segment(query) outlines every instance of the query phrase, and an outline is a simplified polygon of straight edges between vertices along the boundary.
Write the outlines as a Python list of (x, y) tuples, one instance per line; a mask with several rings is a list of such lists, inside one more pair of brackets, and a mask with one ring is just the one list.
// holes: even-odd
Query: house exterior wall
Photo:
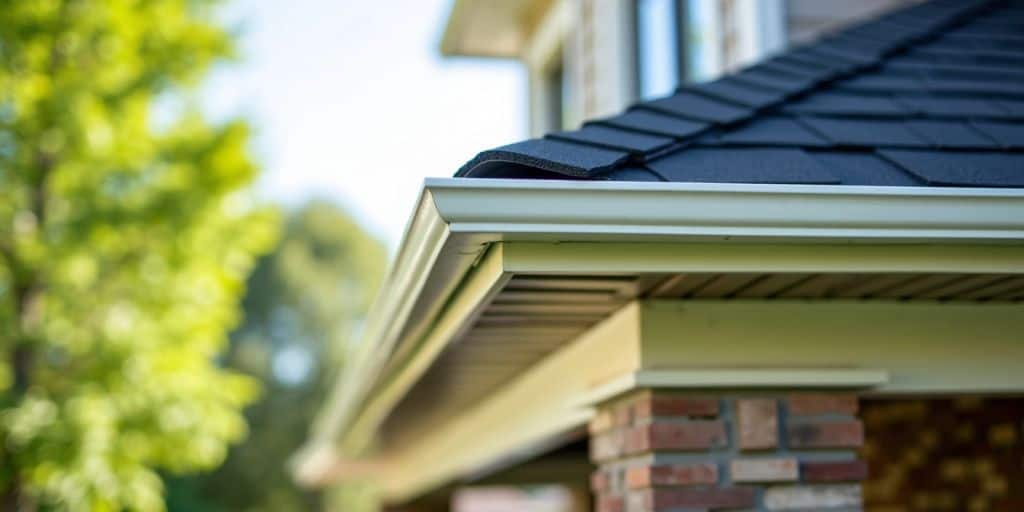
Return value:
[(591, 458), (597, 468), (592, 479), (596, 512), (650, 512), (662, 510), (754, 509), (759, 510), (866, 510), (889, 512), (918, 510), (1011, 512), (1024, 509), (1024, 398), (995, 396), (929, 397), (890, 399), (862, 398), (846, 393), (725, 392), (716, 394), (642, 389), (602, 404), (589, 426)]
[[(636, 0), (557, 0), (538, 18), (542, 20), (528, 38), (523, 59), (529, 74), (530, 136), (540, 136), (547, 132), (576, 127), (585, 120), (603, 117), (623, 110), (638, 99), (635, 17)], [(830, 30), (893, 8), (914, 3), (918, 0), (869, 0), (862, 2), (807, 0), (681, 0), (689, 11), (687, 60), (691, 63), (687, 75), (694, 81), (708, 80), (748, 65), (791, 44), (806, 42)], [(550, 83), (557, 67), (565, 84), (564, 97), (555, 98), (561, 91)], [(551, 59), (561, 60), (556, 66)], [(564, 112), (551, 112), (558, 107)]]
[(589, 428), (591, 435), (591, 458), (598, 467), (592, 480), (597, 512), (645, 512), (687, 510), (755, 509), (760, 510), (855, 510), (862, 506), (861, 482), (867, 469), (854, 452), (864, 441), (863, 426), (858, 418), (858, 398), (853, 394), (787, 393), (728, 393), (706, 394), (681, 393), (670, 390), (640, 390), (600, 406)]
[(608, 116), (625, 109), (636, 96), (635, 65), (632, 18), (633, 0), (577, 0), (576, 5), (578, 22), (571, 36), (576, 42), (567, 56), (575, 72), (578, 89), (577, 107), (581, 120)]
[[(529, 75), (530, 132), (534, 136), (565, 128), (575, 128), (584, 120), (598, 118), (620, 112), (638, 99), (635, 20), (636, 0), (558, 0), (540, 17), (541, 21), (528, 39), (523, 59)], [(783, 15), (782, 0), (717, 0), (706, 4), (700, 28), (694, 35), (702, 40), (699, 51), (706, 55), (697, 78), (706, 79), (755, 61), (766, 53), (783, 48), (785, 30), (779, 17)], [(555, 69), (560, 69), (566, 82), (565, 97), (555, 99), (558, 90), (550, 85)], [(565, 111), (560, 117), (549, 110), (560, 104)], [(552, 58), (563, 59), (559, 66), (552, 64)], [(552, 123), (555, 118), (563, 120), (562, 126)]]

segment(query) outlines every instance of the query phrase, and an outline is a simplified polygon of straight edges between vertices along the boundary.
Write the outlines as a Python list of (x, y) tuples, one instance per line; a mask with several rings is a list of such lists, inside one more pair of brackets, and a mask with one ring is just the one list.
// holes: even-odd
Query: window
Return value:
[(687, 42), (687, 54), (690, 67), (689, 72), (689, 79), (693, 81), (705, 81), (714, 77), (719, 73), (720, 48), (718, 43), (719, 33), (718, 29), (720, 5), (716, 3), (700, 0), (688, 0), (688, 18), (689, 36)]
[(531, 103), (531, 133), (538, 135), (550, 132), (574, 128), (579, 122), (574, 102), (577, 98), (570, 70), (567, 65), (564, 43), (560, 45), (550, 51), (544, 64), (536, 69), (531, 80)]
[(635, 29), (637, 90), (640, 98), (645, 99), (671, 94), (680, 83), (712, 79), (724, 72), (753, 62), (770, 52), (782, 49), (785, 36), (785, 11), (782, 0), (635, 0)]
[(637, 80), (637, 89), (641, 100), (671, 94), (686, 75), (687, 67), (684, 41), (686, 36), (685, 23), (686, 0), (636, 0), (635, 21)]
[(545, 113), (547, 117), (545, 121), (546, 131), (564, 130), (567, 126), (567, 108), (569, 101), (568, 94), (569, 94), (563, 59), (556, 59), (551, 68), (547, 70), (544, 79), (544, 95), (546, 104)]

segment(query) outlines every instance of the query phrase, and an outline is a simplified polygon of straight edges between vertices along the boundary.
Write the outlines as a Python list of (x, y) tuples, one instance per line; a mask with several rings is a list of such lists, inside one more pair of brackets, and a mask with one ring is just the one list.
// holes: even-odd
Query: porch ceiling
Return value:
[(383, 446), (393, 446), (414, 441), (418, 432), (442, 422), (482, 399), (502, 385), (634, 299), (732, 300), (759, 299), (768, 301), (807, 300), (1009, 303), (1024, 301), (1024, 274), (964, 269), (959, 272), (731, 272), (637, 273), (625, 275), (514, 274), (483, 310), (471, 328), (449, 346), (397, 406), (381, 428)]

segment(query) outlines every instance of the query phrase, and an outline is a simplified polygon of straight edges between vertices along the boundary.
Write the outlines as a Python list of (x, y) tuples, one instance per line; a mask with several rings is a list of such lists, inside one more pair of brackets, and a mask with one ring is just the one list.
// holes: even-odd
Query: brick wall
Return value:
[(632, 512), (734, 509), (792, 510), (797, 509), (830, 510), (858, 509), (862, 504), (860, 480), (865, 477), (866, 465), (857, 459), (854, 450), (863, 445), (864, 429), (857, 417), (858, 402), (855, 396), (830, 394), (696, 396), (644, 389), (601, 406), (591, 425), (591, 458), (598, 467), (591, 481), (598, 512)]
[(870, 464), (871, 474), (864, 487), (864, 497), (868, 510), (875, 512), (907, 512), (916, 511), (1015, 512), (1024, 511), (1024, 404), (1024, 399), (999, 399), (959, 398), (961, 399), (863, 401), (861, 415), (865, 424), (867, 441), (859, 453)]

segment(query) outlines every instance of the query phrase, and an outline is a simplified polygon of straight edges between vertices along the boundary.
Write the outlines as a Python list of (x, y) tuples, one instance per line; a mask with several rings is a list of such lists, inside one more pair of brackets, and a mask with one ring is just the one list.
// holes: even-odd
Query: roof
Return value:
[(482, 152), (458, 171), (456, 177), (736, 183), (902, 186), (1024, 187), (1024, 0), (995, 1), (936, 0), (891, 13), (773, 57), (712, 82), (685, 85), (668, 97), (637, 103), (621, 115), (587, 122), (578, 130), (560, 132)]
[[(575, 351), (560, 359), (579, 371), (548, 365), (557, 354), (612, 317), (607, 312), (627, 301), (723, 300), (781, 299), (799, 308), (812, 305), (813, 297), (845, 297), (826, 306), (840, 309), (874, 305), (859, 300), (880, 298), (881, 308), (902, 308), (906, 297), (944, 301), (931, 316), (948, 314), (946, 299), (957, 294), (992, 311), (992, 298), (1019, 300), (1024, 272), (1024, 187), (1009, 188), (1024, 167), (1017, 164), (1024, 98), (1014, 95), (1020, 76), (1022, 4), (945, 2), (929, 4), (862, 26), (710, 84), (690, 86), (669, 98), (643, 103), (616, 117), (589, 123), (582, 129), (484, 152), (459, 172), (460, 177), (567, 178), (563, 180), (428, 178), (361, 336), (293, 468), (300, 482), (320, 485), (351, 472), (373, 472), (393, 502), (416, 495), (452, 479), (480, 474), (550, 446), (553, 438), (586, 422), (579, 408), (594, 399), (593, 386), (622, 381), (604, 365), (580, 362)], [(612, 352), (630, 344), (615, 330), (606, 349), (582, 345), (591, 361), (628, 361)], [(997, 325), (970, 311), (971, 323), (936, 324), (936, 337), (949, 336), (945, 325)], [(573, 302), (610, 288), (612, 305)], [(527, 336), (540, 352), (510, 356)], [(966, 372), (974, 378), (1000, 380), (1001, 372)], [(838, 367), (870, 370), (875, 365), (847, 361)], [(951, 174), (962, 187), (933, 187), (943, 183)], [(895, 87), (916, 76), (917, 89)], [(857, 285), (832, 294), (849, 277)], [(492, 341), (475, 329), (494, 329)], [(541, 376), (517, 388), (536, 369)], [(819, 320), (789, 325), (830, 325)], [(896, 372), (893, 383), (911, 382)], [(797, 333), (788, 339), (818, 339)], [(927, 373), (941, 380), (948, 372)], [(707, 367), (732, 368), (728, 362)]]

